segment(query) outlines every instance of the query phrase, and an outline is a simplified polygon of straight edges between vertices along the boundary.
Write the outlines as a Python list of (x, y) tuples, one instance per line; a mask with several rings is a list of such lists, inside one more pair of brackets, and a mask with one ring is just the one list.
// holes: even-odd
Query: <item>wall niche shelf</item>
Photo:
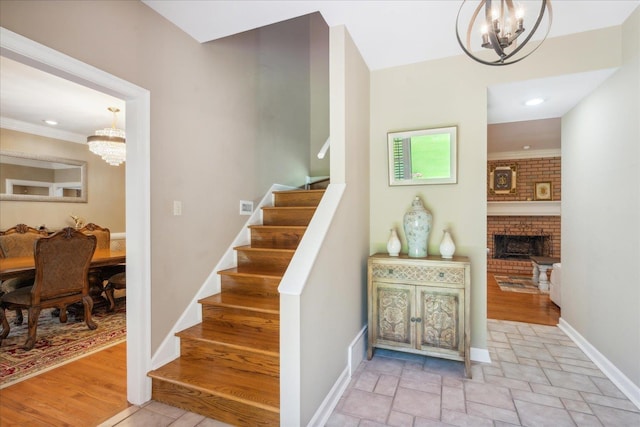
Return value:
[(503, 202), (491, 201), (493, 202), (487, 202), (487, 216), (561, 216), (561, 201), (525, 201)]

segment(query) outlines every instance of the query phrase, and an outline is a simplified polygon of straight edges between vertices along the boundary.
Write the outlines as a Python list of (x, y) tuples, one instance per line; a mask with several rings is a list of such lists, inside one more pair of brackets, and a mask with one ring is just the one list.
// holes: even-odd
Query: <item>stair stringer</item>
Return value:
[(198, 300), (221, 292), (221, 279), (218, 271), (232, 268), (237, 266), (235, 247), (250, 244), (250, 233), (249, 226), (262, 224), (262, 207), (273, 206), (273, 193), (277, 191), (286, 191), (298, 189), (295, 187), (278, 184), (273, 184), (259, 203), (252, 214), (231, 243), (220, 260), (213, 269), (205, 281), (161, 343), (151, 360), (151, 369), (157, 369), (180, 356), (180, 338), (175, 334), (202, 322), (202, 307)]

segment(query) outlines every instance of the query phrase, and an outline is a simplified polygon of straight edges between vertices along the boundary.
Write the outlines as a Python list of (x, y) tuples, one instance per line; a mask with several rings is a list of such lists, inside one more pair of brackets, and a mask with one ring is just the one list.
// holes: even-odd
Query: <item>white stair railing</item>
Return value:
[(325, 156), (330, 147), (330, 138), (329, 136), (321, 148), (317, 155), (318, 159), (324, 159)]

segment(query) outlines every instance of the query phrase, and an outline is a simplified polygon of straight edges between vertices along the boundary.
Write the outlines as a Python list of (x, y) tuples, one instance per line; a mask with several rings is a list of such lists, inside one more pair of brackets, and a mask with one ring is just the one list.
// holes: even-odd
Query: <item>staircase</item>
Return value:
[(279, 296), (277, 288), (325, 190), (294, 190), (274, 192), (274, 206), (262, 208), (263, 224), (250, 226), (251, 244), (234, 248), (237, 255), (237, 267), (217, 272), (221, 277), (221, 293), (199, 300), (202, 307), (202, 323), (177, 333), (180, 339), (181, 353), (179, 358), (147, 374), (152, 378), (152, 399), (234, 425), (243, 426), (278, 426), (280, 418), (279, 361)]

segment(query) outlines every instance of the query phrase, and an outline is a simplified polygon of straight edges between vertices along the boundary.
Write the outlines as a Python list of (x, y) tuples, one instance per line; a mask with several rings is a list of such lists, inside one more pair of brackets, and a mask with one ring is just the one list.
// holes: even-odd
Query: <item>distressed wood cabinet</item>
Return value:
[(368, 259), (368, 359), (372, 358), (375, 347), (464, 361), (467, 378), (471, 376), (469, 347), (470, 343), (469, 311), (470, 303), (470, 263), (467, 257), (455, 257), (447, 261), (438, 256), (431, 256), (424, 258), (410, 258), (405, 255), (394, 257), (383, 254), (375, 254)]

